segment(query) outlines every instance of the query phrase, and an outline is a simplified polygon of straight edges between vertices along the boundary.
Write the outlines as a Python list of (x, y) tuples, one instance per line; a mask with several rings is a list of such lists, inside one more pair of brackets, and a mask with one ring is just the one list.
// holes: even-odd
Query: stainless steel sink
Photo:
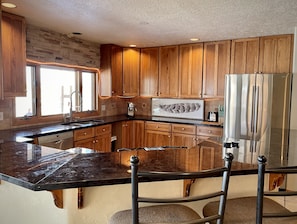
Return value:
[(62, 123), (62, 125), (65, 125), (75, 127), (84, 127), (89, 126), (96, 125), (104, 123), (104, 120), (100, 119), (93, 119), (91, 120), (87, 120), (77, 121)]

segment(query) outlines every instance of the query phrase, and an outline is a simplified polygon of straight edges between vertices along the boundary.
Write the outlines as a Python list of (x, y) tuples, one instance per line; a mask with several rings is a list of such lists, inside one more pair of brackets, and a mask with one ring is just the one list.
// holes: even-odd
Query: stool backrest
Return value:
[[(190, 202), (204, 200), (216, 197), (220, 197), (220, 202), (219, 206), (218, 213), (215, 215), (197, 220), (190, 223), (203, 223), (215, 220), (217, 220), (217, 223), (223, 223), (224, 214), (226, 203), (231, 167), (233, 156), (230, 152), (225, 155), (225, 164), (223, 167), (200, 171), (198, 172), (162, 172), (150, 171), (142, 172), (138, 170), (139, 164), (139, 158), (136, 156), (131, 156), (130, 160), (131, 166), (132, 199), (132, 224), (139, 224), (139, 203), (168, 203), (172, 204)], [(144, 197), (139, 196), (139, 190), (138, 186), (140, 181), (159, 181), (168, 180), (191, 179), (205, 178), (208, 177), (222, 177), (222, 182), (221, 189), (213, 192), (202, 195), (196, 196), (191, 196), (175, 198), (166, 198)]]
[(297, 166), (278, 167), (274, 168), (266, 168), (266, 164), (267, 160), (265, 156), (259, 156), (258, 159), (258, 178), (257, 199), (256, 220), (256, 224), (262, 224), (262, 220), (265, 218), (275, 218), (276, 224), (277, 222), (277, 218), (284, 217), (291, 217), (296, 216), (296, 224), (297, 222), (297, 211), (292, 211), (287, 210), (283, 212), (271, 213), (264, 213), (263, 210), (263, 198), (266, 196), (272, 197), (289, 196), (295, 196), (297, 195), (297, 191), (264, 191), (265, 179), (265, 174), (282, 174), (286, 175), (293, 174), (297, 174)]

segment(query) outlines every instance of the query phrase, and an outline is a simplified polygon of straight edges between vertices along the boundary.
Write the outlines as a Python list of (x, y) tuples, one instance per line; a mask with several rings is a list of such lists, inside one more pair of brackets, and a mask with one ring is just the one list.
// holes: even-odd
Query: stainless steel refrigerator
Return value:
[(223, 138), (225, 151), (232, 151), (238, 161), (250, 163), (257, 163), (257, 159), (258, 155), (263, 155), (268, 156), (269, 164), (282, 165), (287, 162), (289, 129), (289, 119), (291, 96), (291, 84), (292, 74), (258, 74), (229, 74), (225, 76), (224, 121), (224, 131)]

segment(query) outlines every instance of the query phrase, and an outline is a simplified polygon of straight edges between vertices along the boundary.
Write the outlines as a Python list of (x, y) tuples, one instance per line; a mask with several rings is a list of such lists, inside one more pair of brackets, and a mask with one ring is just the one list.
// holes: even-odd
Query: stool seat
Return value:
[[(224, 219), (224, 224), (256, 224), (256, 212), (257, 196), (254, 197), (245, 197), (230, 199), (227, 200), (226, 205)], [(271, 199), (265, 197), (263, 201), (263, 209), (264, 213), (286, 212), (290, 211), (275, 201)], [(296, 224), (296, 217), (285, 217), (281, 218), (267, 218), (263, 220), (263, 224), (275, 224), (277, 223)], [(219, 205), (219, 201), (214, 201), (216, 202), (211, 202), (206, 205), (203, 209), (203, 216), (210, 216), (217, 213), (217, 210)]]
[[(186, 206), (177, 204), (171, 204), (167, 205), (161, 205), (142, 207), (139, 208), (139, 215), (140, 223), (179, 223), (193, 220), (201, 218), (194, 210)], [(132, 210), (130, 209), (128, 210), (120, 211), (114, 214), (110, 220), (109, 224), (132, 224)]]

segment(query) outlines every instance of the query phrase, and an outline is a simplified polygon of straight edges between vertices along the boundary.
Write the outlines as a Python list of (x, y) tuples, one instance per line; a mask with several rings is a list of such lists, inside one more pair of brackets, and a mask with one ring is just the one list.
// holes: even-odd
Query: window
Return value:
[[(70, 112), (70, 106), (72, 102), (72, 111), (80, 112), (87, 111), (92, 111), (96, 110), (96, 72), (78, 70), (75, 68), (69, 68), (53, 66), (42, 66), (27, 66), (26, 74), (27, 78), (27, 87), (28, 91), (26, 97), (17, 97), (15, 101), (16, 117), (25, 117), (37, 115), (44, 116), (48, 116), (66, 114)], [(36, 101), (39, 102), (38, 107), (36, 107)], [(35, 81), (40, 85), (35, 85)]]

